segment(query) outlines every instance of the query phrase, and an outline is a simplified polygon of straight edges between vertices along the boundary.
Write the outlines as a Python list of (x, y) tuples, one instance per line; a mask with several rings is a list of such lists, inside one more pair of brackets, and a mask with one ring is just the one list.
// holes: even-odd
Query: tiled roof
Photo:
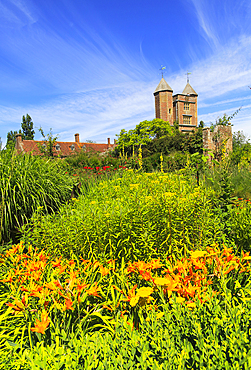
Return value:
[(167, 83), (163, 77), (162, 78), (155, 91), (154, 90), (154, 94), (161, 91), (169, 91), (173, 92), (173, 91), (169, 85)]
[(182, 93), (182, 94), (189, 95), (194, 95), (198, 96), (198, 95), (189, 83), (188, 82), (184, 89)]
[[(98, 152), (103, 152), (114, 146), (114, 145), (91, 143), (68, 142), (62, 142), (58, 141), (54, 144), (53, 151), (55, 156), (59, 155), (60, 156), (65, 157), (71, 155), (75, 153), (78, 153), (84, 150), (87, 152), (93, 151)], [(44, 141), (24, 140), (23, 140), (21, 144), (21, 148), (16, 148), (20, 152), (31, 153), (35, 155), (43, 155), (40, 150), (39, 146), (44, 144)], [(57, 151), (56, 148), (57, 145), (59, 145), (59, 149)]]

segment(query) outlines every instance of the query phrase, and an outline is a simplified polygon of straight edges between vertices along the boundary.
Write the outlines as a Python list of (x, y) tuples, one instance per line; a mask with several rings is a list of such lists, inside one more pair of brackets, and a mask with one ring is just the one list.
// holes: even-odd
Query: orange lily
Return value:
[(45, 334), (45, 330), (48, 328), (50, 321), (48, 317), (48, 315), (46, 311), (44, 311), (41, 315), (41, 320), (40, 322), (37, 318), (36, 320), (36, 324), (34, 328), (31, 328), (31, 331), (39, 333)]

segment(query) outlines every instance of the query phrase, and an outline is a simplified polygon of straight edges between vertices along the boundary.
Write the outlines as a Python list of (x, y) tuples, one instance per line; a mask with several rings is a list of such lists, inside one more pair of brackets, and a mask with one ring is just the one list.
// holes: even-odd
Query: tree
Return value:
[(212, 124), (212, 122), (210, 128), (212, 132), (213, 130), (214, 132), (215, 127), (220, 125), (221, 126), (233, 126), (233, 123), (232, 125), (231, 121), (239, 112), (242, 108), (241, 106), (240, 108), (235, 111), (232, 115), (228, 116), (227, 116), (226, 112), (223, 116), (224, 117), (218, 117), (215, 124)]
[(231, 158), (232, 163), (237, 165), (239, 164), (243, 166), (248, 166), (251, 161), (251, 146), (250, 139), (246, 137), (242, 130), (237, 132), (234, 132), (233, 137), (233, 150), (230, 156)]
[(38, 143), (39, 150), (45, 155), (49, 157), (53, 157), (54, 155), (53, 149), (58, 138), (58, 136), (53, 136), (52, 129), (50, 128), (49, 134), (45, 135), (43, 130), (41, 126), (39, 129), (39, 131), (43, 137), (43, 141), (44, 141), (42, 145)]
[(118, 136), (117, 145), (118, 149), (126, 148), (130, 146), (137, 145), (145, 145), (152, 141), (152, 140), (156, 138), (158, 139), (167, 135), (173, 135), (173, 129), (168, 122), (164, 121), (160, 119), (155, 119), (151, 121), (144, 120), (146, 121), (141, 122), (137, 125), (136, 125), (135, 129), (132, 129), (127, 132), (125, 129), (121, 130), (120, 134), (115, 136)]
[(23, 140), (32, 140), (34, 139), (35, 131), (33, 129), (33, 125), (32, 118), (27, 114), (26, 113), (26, 118), (23, 114), (21, 126), (23, 133)]
[[(7, 139), (6, 148), (10, 149), (15, 147), (16, 140), (16, 136), (18, 133), (17, 131), (11, 131), (7, 133)], [(21, 130), (19, 130), (19, 135), (20, 133), (21, 135)]]

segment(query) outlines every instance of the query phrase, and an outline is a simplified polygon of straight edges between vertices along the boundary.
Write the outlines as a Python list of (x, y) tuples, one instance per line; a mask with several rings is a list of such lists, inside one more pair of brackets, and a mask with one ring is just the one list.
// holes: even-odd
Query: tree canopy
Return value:
[(174, 129), (170, 126), (169, 122), (164, 121), (160, 119), (154, 119), (151, 121), (144, 121), (139, 123), (135, 128), (128, 131), (123, 128), (118, 136), (117, 143), (118, 149), (122, 149), (122, 147), (128, 147), (134, 145), (145, 145), (152, 141), (152, 140), (156, 138), (158, 139), (167, 135), (173, 135), (173, 131)]
[(34, 139), (35, 131), (33, 129), (33, 125), (32, 118), (27, 114), (26, 113), (26, 118), (23, 114), (21, 126), (23, 135), (23, 140), (32, 140)]
[(27, 113), (25, 118), (24, 114), (22, 117), (21, 128), (19, 131), (12, 131), (12, 130), (7, 133), (7, 141), (6, 146), (7, 148), (14, 147), (15, 145), (16, 139), (16, 135), (19, 134), (17, 133), (22, 134), (22, 139), (25, 140), (33, 140), (34, 138), (35, 132), (33, 128), (33, 122), (31, 117), (30, 117)]

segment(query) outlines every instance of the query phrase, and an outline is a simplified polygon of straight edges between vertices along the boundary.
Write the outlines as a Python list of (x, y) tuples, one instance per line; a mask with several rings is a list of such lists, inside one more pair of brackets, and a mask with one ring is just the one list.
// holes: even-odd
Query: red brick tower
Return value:
[(173, 121), (179, 122), (179, 127), (180, 131), (185, 132), (190, 132), (197, 127), (197, 99), (198, 95), (195, 91), (191, 86), (188, 79), (186, 86), (181, 94), (177, 94), (173, 96)]
[(162, 78), (156, 89), (154, 93), (153, 93), (155, 97), (155, 114), (156, 118), (159, 118), (165, 121), (168, 121), (172, 126), (173, 124), (173, 100), (172, 95), (173, 91), (162, 76)]

